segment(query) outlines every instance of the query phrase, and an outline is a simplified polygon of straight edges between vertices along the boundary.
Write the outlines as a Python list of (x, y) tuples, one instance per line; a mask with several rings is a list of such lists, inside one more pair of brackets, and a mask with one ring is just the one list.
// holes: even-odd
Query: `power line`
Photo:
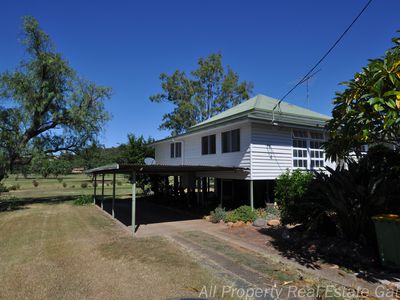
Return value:
[(364, 6), (357, 16), (355, 18), (346, 29), (335, 42), (329, 49), (312, 68), (304, 75), (300, 81), (287, 92), (278, 102), (274, 107), (273, 110), (274, 111), (286, 97), (290, 94), (300, 85), (306, 81), (309, 76), (320, 64), (332, 51), (338, 44), (351, 28), (361, 16), (371, 3), (374, 0), (369, 0)]

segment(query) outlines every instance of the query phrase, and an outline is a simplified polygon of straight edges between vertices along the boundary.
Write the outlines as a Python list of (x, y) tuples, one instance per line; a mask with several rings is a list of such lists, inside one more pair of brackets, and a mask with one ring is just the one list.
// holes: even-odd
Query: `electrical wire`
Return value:
[(280, 99), (276, 105), (274, 106), (273, 111), (277, 108), (284, 99), (290, 94), (300, 85), (306, 81), (308, 77), (322, 62), (332, 51), (339, 43), (342, 39), (361, 16), (371, 3), (374, 0), (369, 0), (355, 18), (346, 29), (329, 49), (319, 60), (299, 81), (296, 85), (295, 85), (282, 97)]

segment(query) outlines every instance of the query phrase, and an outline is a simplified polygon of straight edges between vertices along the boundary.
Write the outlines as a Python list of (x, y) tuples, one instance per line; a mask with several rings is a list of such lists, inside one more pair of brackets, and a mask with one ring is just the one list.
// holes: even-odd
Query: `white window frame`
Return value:
[[(325, 151), (322, 149), (317, 149), (311, 148), (311, 144), (315, 142), (320, 143), (326, 141), (324, 133), (319, 131), (312, 131), (301, 129), (292, 129), (292, 169), (300, 169), (307, 170), (320, 169), (326, 166), (325, 158), (326, 160)], [(305, 147), (298, 147), (294, 146), (294, 140), (305, 141)], [(306, 166), (303, 165), (299, 167), (299, 161), (302, 161), (302, 165), (306, 160)], [(302, 151), (300, 156), (297, 152)], [(317, 156), (319, 157), (315, 157), (317, 152)], [(306, 154), (306, 156), (303, 155)]]
[[(325, 141), (323, 132), (319, 134), (322, 134), (321, 138), (312, 137), (312, 131), (310, 134), (310, 169), (320, 169), (324, 167), (325, 167), (325, 152), (323, 148), (322, 147), (322, 143)], [(318, 148), (313, 147), (312, 149), (311, 145), (313, 143), (321, 143), (320, 147)]]
[[(308, 132), (304, 130), (297, 130), (295, 128), (292, 132), (292, 168), (295, 169), (302, 169), (306, 170), (310, 164), (309, 159), (308, 147), (309, 145)], [(300, 141), (305, 142), (305, 147), (302, 147), (294, 146), (294, 141)], [(302, 165), (303, 166), (299, 166), (300, 161)], [(305, 162), (305, 166), (303, 165)]]

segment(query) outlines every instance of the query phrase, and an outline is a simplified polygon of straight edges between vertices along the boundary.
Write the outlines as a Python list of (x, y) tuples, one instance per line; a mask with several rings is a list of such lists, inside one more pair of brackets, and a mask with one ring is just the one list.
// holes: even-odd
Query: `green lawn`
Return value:
[[(57, 178), (47, 178), (45, 179), (39, 176), (31, 175), (25, 178), (21, 175), (12, 175), (2, 182), (8, 187), (20, 185), (18, 190), (2, 194), (0, 197), (5, 198), (13, 197), (27, 199), (55, 197), (66, 197), (90, 194), (93, 194), (93, 183), (90, 177), (85, 174), (70, 174), (72, 175), (61, 176)], [(116, 180), (116, 192), (117, 196), (125, 196), (131, 193), (131, 185), (126, 177), (122, 175), (117, 175)], [(112, 175), (105, 175), (105, 195), (112, 195)], [(101, 178), (97, 180), (98, 184), (97, 190), (98, 196), (101, 192)], [(36, 188), (32, 181), (37, 181), (39, 184)], [(86, 188), (82, 187), (82, 184), (87, 186)]]
[(198, 296), (203, 286), (209, 286), (216, 284), (220, 290), (223, 283), (185, 252), (162, 237), (133, 239), (129, 233), (96, 209), (93, 205), (83, 206), (76, 206), (69, 203), (41, 203), (24, 206), (16, 210), (0, 212), (0, 299), (161, 299)]

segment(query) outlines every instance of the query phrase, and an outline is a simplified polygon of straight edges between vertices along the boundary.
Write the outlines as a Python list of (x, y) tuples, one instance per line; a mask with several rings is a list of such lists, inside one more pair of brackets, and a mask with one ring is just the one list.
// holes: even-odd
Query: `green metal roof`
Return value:
[(168, 140), (189, 134), (211, 127), (243, 119), (248, 119), (256, 121), (269, 122), (279, 125), (300, 126), (323, 128), (327, 121), (331, 119), (329, 116), (298, 106), (282, 101), (273, 113), (274, 108), (279, 101), (279, 100), (260, 94), (245, 101), (240, 104), (191, 127), (187, 132), (179, 135), (155, 141), (152, 145)]
[(274, 115), (272, 115), (272, 111), (279, 101), (279, 100), (263, 95), (258, 95), (238, 105), (216, 115), (207, 120), (206, 120), (191, 127), (189, 131), (209, 126), (213, 124), (246, 116), (250, 118), (279, 121), (286, 123), (306, 125), (313, 125), (311, 124), (304, 124), (304, 121), (311, 120), (318, 121), (315, 125), (324, 123), (330, 119), (329, 116), (298, 106), (282, 101), (279, 106), (275, 110)]

